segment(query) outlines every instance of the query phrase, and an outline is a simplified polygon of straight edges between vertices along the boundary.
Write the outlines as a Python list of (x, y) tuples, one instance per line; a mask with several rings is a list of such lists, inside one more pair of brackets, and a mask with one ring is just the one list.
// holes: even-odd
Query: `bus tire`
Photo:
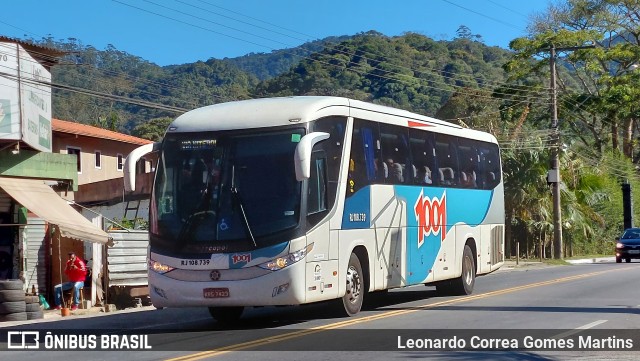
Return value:
[(245, 307), (239, 306), (233, 307), (209, 307), (208, 309), (211, 316), (218, 322), (222, 324), (229, 324), (238, 321), (241, 317)]
[(364, 285), (363, 273), (360, 261), (358, 257), (355, 253), (352, 253), (349, 260), (346, 275), (346, 291), (344, 296), (338, 301), (340, 301), (338, 305), (341, 311), (347, 316), (353, 316), (360, 312), (364, 299), (365, 290)]
[(474, 286), (475, 282), (476, 270), (474, 258), (473, 253), (468, 245), (465, 245), (463, 252), (462, 263), (462, 273), (460, 277), (451, 281), (450, 288), (451, 294), (456, 295), (470, 295), (473, 291)]

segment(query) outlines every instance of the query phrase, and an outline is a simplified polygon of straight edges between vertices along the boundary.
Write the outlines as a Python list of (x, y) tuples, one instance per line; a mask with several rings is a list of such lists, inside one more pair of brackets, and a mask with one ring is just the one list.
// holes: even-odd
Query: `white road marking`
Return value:
[(594, 327), (604, 323), (608, 321), (609, 320), (599, 320), (579, 327), (573, 330), (568, 331), (554, 336), (551, 338), (558, 339), (565, 338), (572, 335), (580, 332), (584, 330), (590, 329)]

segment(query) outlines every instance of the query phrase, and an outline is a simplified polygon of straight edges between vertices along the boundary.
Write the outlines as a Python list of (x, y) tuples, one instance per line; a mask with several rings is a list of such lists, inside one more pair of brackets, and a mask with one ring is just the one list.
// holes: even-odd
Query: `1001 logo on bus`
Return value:
[(424, 197), (422, 189), (414, 206), (415, 215), (418, 226), (418, 249), (422, 246), (426, 237), (440, 234), (441, 238), (441, 242), (445, 240), (446, 234), (446, 192), (445, 190), (440, 198), (434, 197), (435, 198)]

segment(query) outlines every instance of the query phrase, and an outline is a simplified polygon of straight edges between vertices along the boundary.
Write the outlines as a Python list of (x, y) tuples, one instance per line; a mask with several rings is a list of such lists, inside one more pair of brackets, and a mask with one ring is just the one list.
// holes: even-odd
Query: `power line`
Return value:
[(467, 11), (483, 17), (491, 20), (498, 23), (511, 27), (515, 29), (520, 30), (521, 29), (517, 26), (512, 24), (493, 17), (487, 15), (471, 9), (465, 7), (448, 0), (441, 0), (459, 8), (463, 9)]
[(507, 7), (501, 4), (491, 0), (486, 0), (486, 1), (506, 10), (523, 17), (527, 19), (527, 15), (523, 14), (522, 13)]
[[(228, 37), (272, 50), (278, 50), (268, 46), (227, 34), (184, 21), (171, 16), (164, 15), (154, 11), (124, 3), (118, 0), (112, 0), (123, 5), (167, 19), (174, 21), (203, 30), (215, 33), (216, 34)], [(369, 75), (384, 79), (392, 80), (406, 84), (407, 82), (397, 78), (376, 74), (371, 71), (363, 72), (352, 68), (348, 68), (347, 71), (352, 71), (360, 74)], [(290, 55), (299, 58), (317, 62), (334, 67), (339, 67), (336, 65), (310, 57), (296, 54), (289, 52), (284, 52)], [(447, 92), (451, 92), (451, 90), (438, 87), (422, 83), (422, 86), (433, 89)], [(371, 70), (378, 70), (386, 74), (392, 75), (396, 75), (398, 74), (388, 70), (373, 67), (375, 68)], [(465, 87), (453, 84), (446, 84), (452, 88), (465, 89)], [(197, 19), (203, 19), (200, 17), (196, 16), (180, 11), (180, 13), (193, 17)], [(474, 95), (464, 91), (460, 94), (464, 94), (483, 98), (483, 96)], [(522, 96), (506, 94), (508, 95), (528, 99), (532, 99)], [(424, 80), (411, 76), (413, 78), (421, 82)], [(537, 101), (534, 97), (531, 101)], [(492, 98), (484, 96), (484, 98)], [(352, 63), (350, 60), (348, 64)], [(165, 8), (169, 7), (161, 6)]]
[[(115, 0), (116, 2), (144, 11), (176, 21), (183, 22), (175, 18), (169, 17), (141, 8), (129, 5)], [(407, 82), (394, 77), (382, 76), (369, 72), (365, 73), (357, 71), (361, 74), (367, 75), (367, 74), (381, 78), (392, 80), (398, 82)], [(439, 71), (433, 73), (445, 79), (457, 79), (461, 76), (453, 77), (444, 75)], [(453, 91), (450, 89), (426, 85), (432, 89), (448, 92)], [(540, 102), (537, 99), (537, 92), (535, 95), (530, 97), (525, 96), (524, 99), (534, 102)], [(374, 70), (378, 70), (386, 74), (395, 75), (396, 73), (384, 69), (374, 68)], [(455, 89), (466, 89), (465, 87), (454, 84), (445, 84), (448, 86)], [(465, 91), (459, 93), (477, 97), (484, 97), (477, 94), (469, 93)], [(150, 1), (146, 1), (152, 4), (166, 8), (169, 8)], [(513, 97), (523, 97), (522, 95), (504, 94)], [(306, 57), (301, 57), (313, 61), (317, 61), (317, 59)], [(417, 79), (420, 83), (424, 80), (415, 77), (415, 75), (410, 77)], [(181, 13), (192, 17), (193, 15), (182, 12)], [(326, 62), (321, 62), (329, 66), (333, 65)], [(474, 80), (478, 82), (478, 79), (472, 77), (468, 77)], [(213, 30), (200, 27), (205, 30), (211, 31)], [(216, 32), (216, 33), (227, 36), (229, 35)], [(194, 26), (194, 24), (186, 23), (187, 25)], [(493, 97), (489, 97), (483, 96), (486, 98), (493, 99)], [(423, 69), (418, 71), (419, 72), (424, 73)], [(256, 35), (246, 32), (244, 32), (250, 35)], [(237, 38), (235, 39), (246, 41), (246, 40)], [(269, 38), (263, 37), (262, 38), (270, 40)], [(410, 70), (417, 71), (414, 68)], [(347, 70), (354, 71), (353, 69), (349, 69)], [(350, 60), (348, 64), (352, 64)], [(195, 17), (201, 19), (203, 18), (197, 17)], [(397, 64), (393, 65), (397, 67)], [(438, 79), (436, 80), (440, 81), (442, 80)]]
[(0, 71), (0, 76), (13, 80), (34, 85), (38, 85), (49, 86), (53, 88), (94, 96), (104, 99), (118, 101), (146, 107), (178, 113), (183, 113), (189, 110), (183, 108), (167, 106), (142, 100), (133, 99), (125, 97), (76, 87), (33, 79), (22, 78), (16, 75)]

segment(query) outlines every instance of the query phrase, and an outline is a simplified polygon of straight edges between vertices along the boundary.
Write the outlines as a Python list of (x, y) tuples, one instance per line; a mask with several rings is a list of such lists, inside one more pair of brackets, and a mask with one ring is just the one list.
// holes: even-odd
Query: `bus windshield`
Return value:
[(150, 216), (152, 221), (151, 234), (165, 244), (170, 243), (173, 249), (195, 244), (206, 245), (218, 250), (268, 246), (259, 239), (294, 227), (299, 223), (301, 185), (296, 179), (293, 159), (296, 146), (304, 133), (304, 129), (298, 128), (284, 131), (264, 132), (250, 134), (227, 132), (223, 133), (167, 134), (158, 165)]

